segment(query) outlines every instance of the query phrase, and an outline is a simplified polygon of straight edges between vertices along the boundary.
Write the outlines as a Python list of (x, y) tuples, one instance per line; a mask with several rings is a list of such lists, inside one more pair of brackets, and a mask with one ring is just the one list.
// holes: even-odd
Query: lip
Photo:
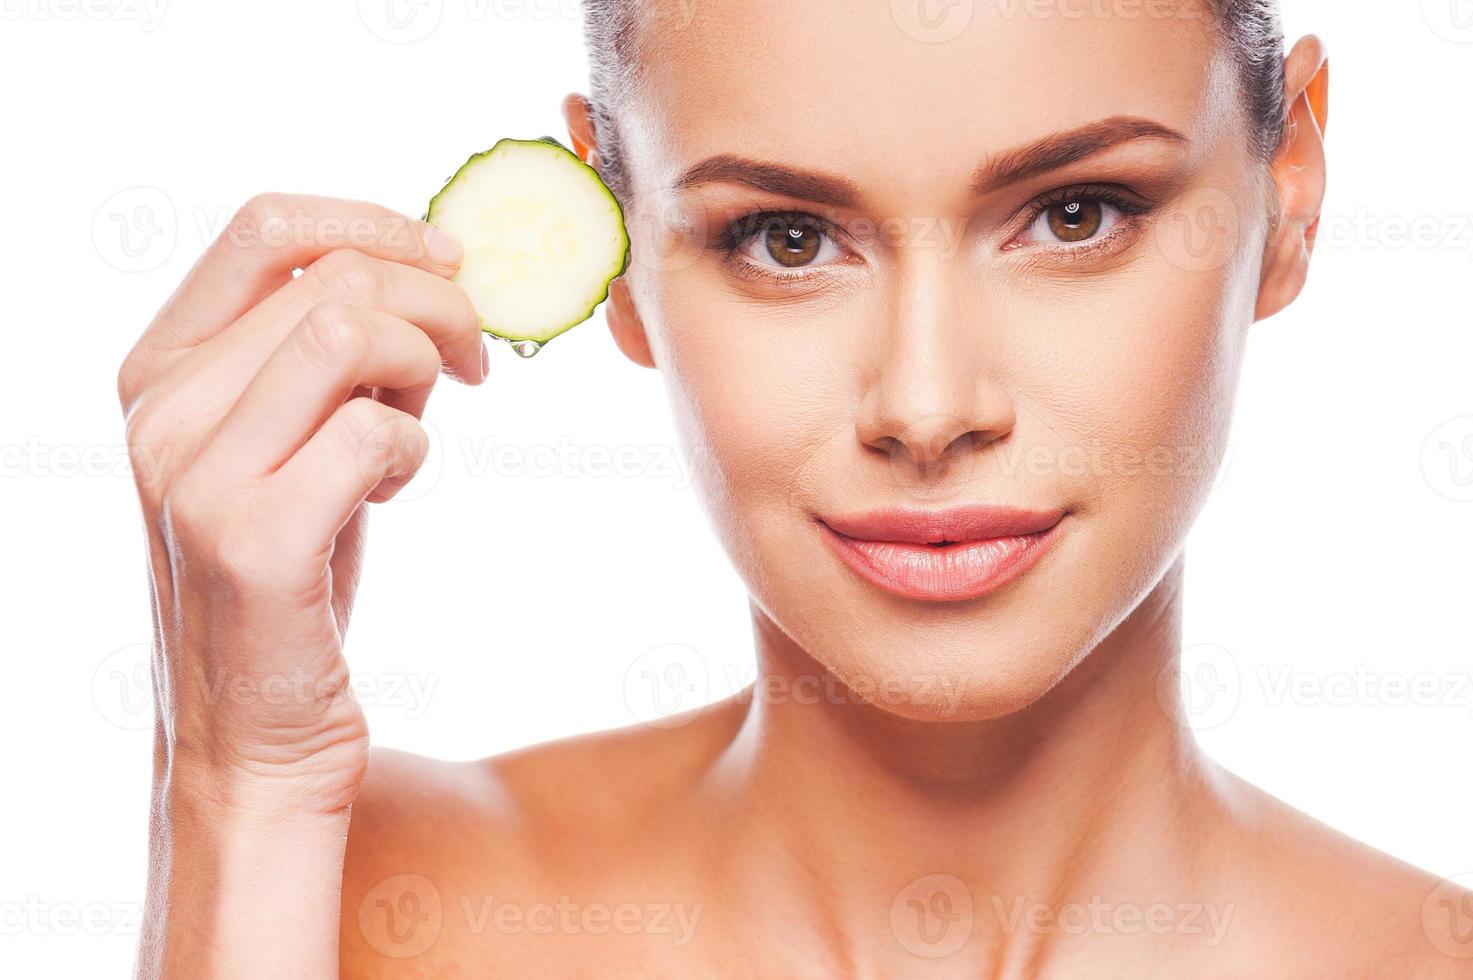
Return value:
[(952, 603), (982, 597), (1019, 577), (1039, 560), (1056, 537), (1066, 510), (1033, 510), (987, 505), (976, 505), (943, 510), (887, 509), (818, 519), (825, 540), (838, 557), (865, 580), (903, 598)]

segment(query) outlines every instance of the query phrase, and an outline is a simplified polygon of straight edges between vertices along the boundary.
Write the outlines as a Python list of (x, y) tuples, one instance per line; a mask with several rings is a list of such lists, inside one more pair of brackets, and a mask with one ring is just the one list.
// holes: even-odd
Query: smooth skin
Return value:
[[(345, 693), (344, 641), (363, 552), (364, 504), (389, 499), (424, 459), (418, 419), (438, 372), (479, 384), (487, 367), (473, 309), (453, 282), (460, 247), (422, 224), (368, 204), (274, 194), (252, 200), (194, 268), (123, 365), (118, 382), (134, 449), (168, 452), (163, 478), (139, 485), (148, 528), (156, 625), (157, 736), (150, 882), (139, 972), (146, 977), (1273, 977), (1473, 977), (1473, 963), (1440, 947), (1428, 900), (1473, 901), (1427, 874), (1347, 839), (1221, 769), (1198, 751), (1169, 684), (1181, 644), (1183, 544), (1222, 453), (1247, 329), (1291, 303), (1304, 284), (1324, 189), (1328, 67), (1322, 43), (1305, 37), (1287, 58), (1290, 129), (1270, 167), (1252, 157), (1233, 72), (1210, 28), (1173, 19), (989, 15), (946, 43), (918, 42), (877, 6), (723, 1), (646, 37), (646, 88), (624, 117), (634, 259), (605, 306), (616, 344), (635, 362), (662, 370), (712, 520), (749, 590), (760, 681), (743, 695), (676, 719), (456, 765), (370, 748), (363, 713)], [(969, 502), (1069, 508), (1056, 545), (1026, 575), (978, 601), (905, 601), (862, 581), (823, 547), (815, 518), (875, 506)], [(1083, 184), (1126, 185), (1152, 204), (1096, 249), (1075, 253), (1041, 237), (1025, 206), (1051, 191)], [(837, 229), (804, 279), (774, 280), (760, 243), (727, 256), (710, 243), (729, 220), (771, 206), (824, 216)], [(844, 207), (725, 180), (677, 186), (680, 173), (719, 152), (846, 178), (854, 193)], [(1015, 151), (1121, 119), (1150, 121), (1158, 131), (1069, 158)], [(584, 98), (563, 104), (575, 152), (600, 165)], [(221, 675), (255, 690), (292, 677), (294, 697), (212, 698)], [(1027, 158), (1045, 163), (969, 194), (972, 177)], [(1165, 447), (1169, 466), (1117, 466)], [(1056, 465), (1091, 447), (1091, 466)]]

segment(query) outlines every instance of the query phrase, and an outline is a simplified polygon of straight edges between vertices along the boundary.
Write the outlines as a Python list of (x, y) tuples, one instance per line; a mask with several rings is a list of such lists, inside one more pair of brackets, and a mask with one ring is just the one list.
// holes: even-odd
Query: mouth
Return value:
[(905, 598), (937, 602), (955, 602), (979, 598), (1018, 578), (1036, 563), (1056, 537), (1065, 509), (1043, 511), (979, 505), (939, 511), (885, 510), (819, 518), (821, 533), (832, 550), (859, 576), (874, 585)]

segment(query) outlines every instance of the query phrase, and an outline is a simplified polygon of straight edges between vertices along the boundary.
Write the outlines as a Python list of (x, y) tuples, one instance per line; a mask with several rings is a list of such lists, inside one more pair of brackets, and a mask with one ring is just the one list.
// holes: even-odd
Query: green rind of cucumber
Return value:
[[(429, 202), (424, 217), (428, 223), (437, 224), (448, 192), (496, 154), (514, 147), (534, 147), (543, 152), (554, 151), (579, 167), (600, 191), (603, 199), (612, 205), (611, 215), (617, 232), (616, 245), (617, 259), (598, 275), (600, 286), (587, 289), (591, 300), (575, 317), (531, 332), (519, 332), (490, 321), (478, 306), (478, 316), (482, 331), (513, 343), (530, 341), (540, 346), (590, 318), (600, 304), (607, 300), (611, 283), (628, 269), (631, 258), (630, 240), (624, 221), (624, 211), (618, 199), (602, 180), (595, 169), (587, 164), (562, 143), (550, 135), (528, 140), (504, 138), (488, 149), (471, 155), (451, 176)], [(464, 265), (457, 278), (466, 271)]]

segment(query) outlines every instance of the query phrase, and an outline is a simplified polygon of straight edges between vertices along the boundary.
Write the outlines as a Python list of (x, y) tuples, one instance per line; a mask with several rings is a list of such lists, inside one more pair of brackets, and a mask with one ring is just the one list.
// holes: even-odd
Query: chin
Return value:
[(849, 650), (826, 663), (827, 669), (853, 694), (853, 700), (906, 720), (941, 723), (973, 723), (1003, 718), (1021, 711), (1043, 698), (1078, 660), (1077, 652), (1066, 645), (1037, 638), (1013, 643), (1001, 637), (950, 644), (942, 636), (913, 636), (864, 651)]

